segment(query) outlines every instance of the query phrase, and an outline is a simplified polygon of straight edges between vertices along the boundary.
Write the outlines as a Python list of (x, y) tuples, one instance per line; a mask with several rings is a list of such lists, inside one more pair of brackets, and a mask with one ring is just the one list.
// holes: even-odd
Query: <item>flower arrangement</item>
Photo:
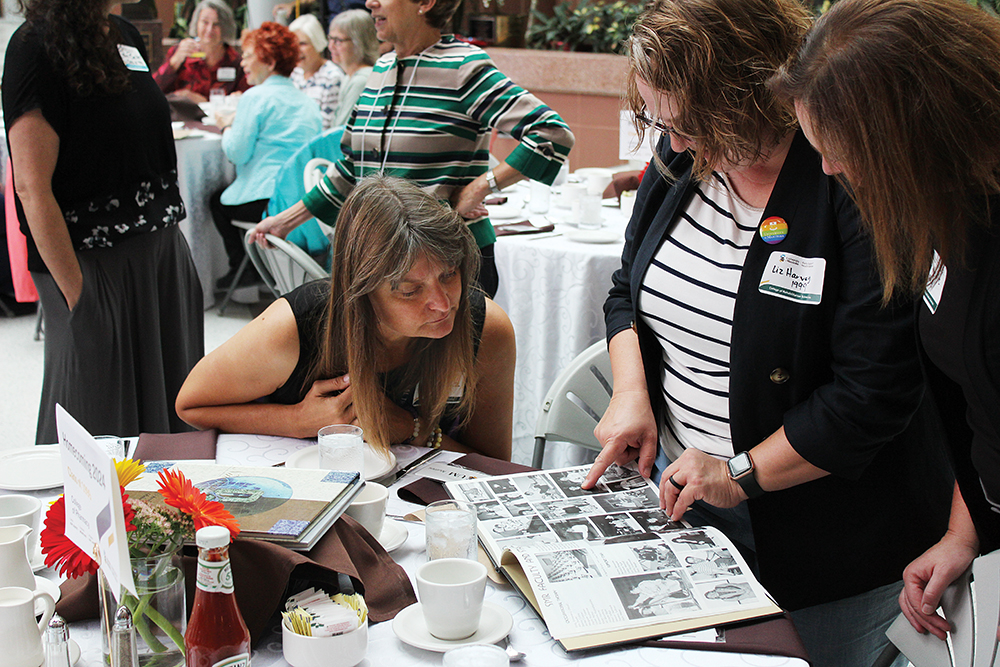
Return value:
[(568, 2), (559, 3), (554, 7), (552, 17), (546, 16), (535, 10), (533, 20), (527, 36), (528, 45), (533, 48), (604, 53), (621, 53), (625, 41), (631, 33), (632, 25), (642, 10), (643, 3), (632, 0), (618, 0), (607, 2), (581, 0), (575, 6)]
[[(193, 541), (196, 530), (204, 526), (217, 525), (227, 528), (233, 538), (240, 533), (239, 523), (221, 503), (207, 500), (206, 495), (195, 487), (180, 471), (160, 470), (158, 477), (159, 492), (168, 507), (156, 506), (141, 500), (130, 500), (125, 491), (126, 486), (146, 471), (143, 463), (131, 460), (116, 461), (115, 466), (121, 493), (129, 553), (134, 565), (137, 559), (152, 559), (173, 554), (187, 541)], [(72, 578), (99, 572), (98, 563), (65, 536), (65, 499), (62, 495), (47, 511), (40, 539), (46, 567), (56, 567), (61, 575)], [(124, 592), (119, 597), (132, 613), (136, 630), (152, 652), (175, 650), (183, 652), (184, 642), (183, 633), (152, 604), (153, 593), (143, 593), (138, 598)], [(154, 624), (175, 643), (176, 648), (169, 648), (159, 641), (150, 623)], [(162, 558), (156, 568), (171, 567), (170, 558)], [(162, 572), (144, 573), (145, 578), (156, 579)]]

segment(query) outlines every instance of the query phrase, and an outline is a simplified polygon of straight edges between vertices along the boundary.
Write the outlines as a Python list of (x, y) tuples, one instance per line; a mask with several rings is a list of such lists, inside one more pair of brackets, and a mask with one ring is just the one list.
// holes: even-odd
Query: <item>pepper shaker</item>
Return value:
[(63, 618), (54, 613), (47, 626), (44, 639), (45, 647), (45, 667), (71, 667), (69, 636), (68, 627)]
[(122, 605), (116, 612), (112, 632), (111, 655), (111, 667), (138, 667), (138, 656), (132, 614), (126, 606)]

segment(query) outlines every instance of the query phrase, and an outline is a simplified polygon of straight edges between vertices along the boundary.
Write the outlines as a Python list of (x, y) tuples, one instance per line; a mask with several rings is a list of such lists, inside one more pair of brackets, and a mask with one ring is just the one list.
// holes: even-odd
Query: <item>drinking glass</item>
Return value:
[(344, 424), (339, 424), (324, 427), (318, 431), (319, 459), (319, 468), (350, 472), (357, 471), (364, 479), (364, 450), (363, 431), (360, 427)]
[(425, 527), (428, 561), (444, 558), (461, 558), (478, 560), (477, 519), (475, 506), (469, 503), (453, 500), (442, 500), (429, 504), (425, 511)]

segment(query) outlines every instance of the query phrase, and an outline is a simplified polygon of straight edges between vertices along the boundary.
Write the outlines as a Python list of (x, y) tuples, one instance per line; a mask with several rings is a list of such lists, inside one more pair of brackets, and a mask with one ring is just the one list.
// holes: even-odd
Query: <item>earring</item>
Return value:
[(418, 14), (422, 15), (423, 13), (424, 15), (424, 11), (425, 10), (422, 9), (418, 10)]

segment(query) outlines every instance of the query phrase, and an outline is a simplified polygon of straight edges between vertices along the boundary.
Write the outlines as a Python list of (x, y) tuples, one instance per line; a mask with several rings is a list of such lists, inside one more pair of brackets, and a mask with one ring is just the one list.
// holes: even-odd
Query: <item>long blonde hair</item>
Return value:
[[(460, 216), (408, 181), (377, 175), (361, 180), (346, 200), (339, 215), (333, 245), (331, 286), (326, 314), (320, 325), (320, 355), (306, 386), (317, 380), (350, 373), (355, 410), (369, 444), (386, 451), (391, 443), (384, 396), (397, 400), (419, 386), (419, 412), (426, 432), (436, 424), (444, 412), (451, 388), (464, 382), (464, 391), (457, 409), (463, 420), (470, 416), (476, 379), (473, 324), (469, 297), (479, 265), (479, 254), (473, 236)], [(457, 270), (461, 278), (462, 291), (452, 332), (440, 339), (415, 338), (411, 342), (411, 358), (398, 374), (395, 386), (383, 387), (377, 369), (386, 352), (370, 297), (384, 283), (399, 284), (421, 255)]]

